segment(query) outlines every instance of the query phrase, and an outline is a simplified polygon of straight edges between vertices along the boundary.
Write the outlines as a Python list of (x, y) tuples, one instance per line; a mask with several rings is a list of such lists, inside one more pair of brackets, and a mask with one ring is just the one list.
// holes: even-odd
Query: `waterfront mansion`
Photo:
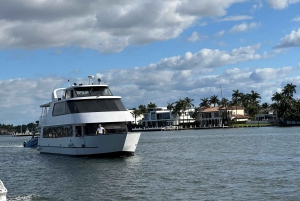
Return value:
[(155, 108), (150, 108), (148, 113), (144, 113), (142, 118), (139, 122), (146, 128), (157, 128), (161, 127), (178, 125), (184, 123), (194, 123), (196, 120), (191, 117), (194, 111), (194, 109), (189, 109), (183, 112), (182, 112), (180, 116), (176, 116), (172, 115), (172, 111), (167, 109), (167, 107), (157, 107)]
[[(226, 118), (230, 121), (232, 120), (237, 121), (247, 121), (250, 117), (244, 114), (244, 108), (239, 106), (233, 106), (231, 107), (213, 107), (205, 108), (203, 107), (199, 108), (196, 120), (200, 125), (200, 127), (217, 127), (222, 126), (225, 124)], [(226, 116), (227, 113), (227, 118)]]

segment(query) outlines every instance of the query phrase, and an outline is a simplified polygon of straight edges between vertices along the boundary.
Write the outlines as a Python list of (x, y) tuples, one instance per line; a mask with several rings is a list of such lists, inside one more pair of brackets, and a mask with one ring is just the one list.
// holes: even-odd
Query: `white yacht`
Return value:
[(6, 198), (7, 190), (4, 185), (2, 181), (0, 179), (0, 201), (6, 201)]
[[(41, 153), (60, 154), (64, 155), (81, 156), (122, 155), (131, 155), (135, 152), (140, 136), (141, 132), (132, 132), (130, 124), (134, 120), (132, 114), (125, 109), (120, 96), (113, 96), (107, 84), (101, 84), (101, 79), (98, 77), (98, 84), (89, 83), (94, 76), (88, 76), (90, 80), (88, 85), (78, 84), (74, 83), (73, 85), (67, 88), (61, 88), (55, 89), (52, 93), (52, 101), (48, 103), (41, 105), (42, 111), (39, 121), (39, 125), (41, 132), (37, 149)], [(105, 131), (103, 134), (97, 134), (97, 127), (101, 124)]]

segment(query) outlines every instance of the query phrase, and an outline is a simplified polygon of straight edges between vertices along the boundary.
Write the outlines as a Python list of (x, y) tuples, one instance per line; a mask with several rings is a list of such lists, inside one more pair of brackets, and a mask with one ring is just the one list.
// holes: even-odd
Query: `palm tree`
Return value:
[(199, 100), (203, 101), (198, 105), (201, 107), (209, 108), (210, 107), (209, 100), (208, 98), (203, 98)]
[[(235, 103), (236, 109), (236, 118), (237, 116), (237, 107), (242, 99), (242, 98), (244, 95), (243, 93), (239, 92), (238, 88), (237, 90), (233, 90), (232, 99), (234, 105)], [(237, 121), (237, 118), (236, 119)]]
[[(226, 120), (227, 124), (229, 123), (228, 116), (227, 108), (229, 104), (229, 100), (225, 98), (222, 98), (220, 102), (220, 106), (223, 108), (225, 108), (225, 114), (224, 116), (224, 112), (223, 111), (222, 117), (222, 121), (225, 122)], [(225, 120), (224, 117), (225, 116)]]
[(262, 103), (261, 106), (262, 109), (266, 109), (271, 106), (266, 102), (264, 103)]
[(253, 106), (258, 105), (260, 101), (256, 100), (258, 99), (262, 99), (261, 98), (260, 94), (259, 94), (256, 92), (252, 90), (251, 91), (251, 95), (250, 93), (251, 101), (251, 102)]
[(175, 103), (171, 103), (167, 102), (167, 109), (171, 111), (172, 111), (174, 107), (173, 104)]
[(294, 99), (293, 98), (293, 94), (296, 93), (296, 86), (291, 83), (292, 84), (288, 84), (283, 88), (281, 93), (275, 92), (270, 100), (275, 101), (275, 103), (272, 103), (271, 107), (276, 111), (277, 117), (279, 121), (283, 120), (285, 122), (288, 120), (293, 121), (297, 119), (298, 119), (297, 112), (298, 114), (298, 104), (296, 100)]
[(157, 107), (155, 103), (150, 102), (147, 106), (148, 111), (150, 110), (148, 109), (155, 108)]
[(237, 90), (233, 90), (232, 99), (232, 100), (235, 105), (239, 105), (239, 104), (241, 101), (244, 95), (243, 93), (239, 92), (238, 88)]
[(131, 113), (135, 119), (135, 125), (136, 123), (136, 118), (140, 116), (142, 114), (140, 110), (138, 110), (135, 108), (131, 109), (133, 110)]
[(282, 91), (282, 93), (285, 97), (289, 99), (293, 98), (293, 93), (296, 93), (296, 85), (294, 85), (291, 83), (292, 84), (287, 84)]
[[(194, 104), (192, 103), (194, 100), (194, 99), (187, 97), (184, 99), (184, 109), (183, 107), (184, 111), (188, 110), (192, 107), (194, 107)], [(188, 113), (189, 115), (189, 110)], [(188, 119), (188, 114), (187, 117)]]
[(212, 104), (213, 104), (215, 108), (215, 105), (219, 103), (220, 99), (219, 101), (218, 96), (215, 95), (211, 96), (209, 101), (211, 105)]
[(146, 106), (144, 105), (139, 105), (139, 107), (138, 107), (142, 114), (143, 113), (147, 113), (148, 111)]
[(179, 125), (180, 123), (180, 117), (182, 113), (184, 105), (184, 100), (180, 99), (174, 103), (175, 105), (172, 112), (172, 115), (176, 117), (179, 116)]

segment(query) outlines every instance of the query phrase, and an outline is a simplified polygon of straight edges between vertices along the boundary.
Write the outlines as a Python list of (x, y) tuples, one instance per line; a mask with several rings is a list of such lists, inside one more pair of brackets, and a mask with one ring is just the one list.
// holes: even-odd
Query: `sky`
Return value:
[(51, 93), (56, 88), (70, 86), (67, 82), (89, 84), (88, 75), (95, 75), (95, 84), (98, 77), (108, 84), (113, 94), (121, 96), (125, 107), (129, 109), (152, 102), (161, 107), (187, 97), (194, 99), (193, 104), (198, 107), (202, 98), (209, 98), (214, 95), (231, 100), (234, 89), (244, 93), (251, 93), (251, 89), (261, 95), (261, 103), (272, 103), (271, 98), (275, 92), (280, 92), (285, 85), (291, 83), (297, 86), (294, 98), (300, 98), (300, 0), (154, 0), (57, 0), (53, 1), (41, 0), (1, 0), (0, 13), (0, 124), (11, 124), (15, 125), (26, 124), (37, 121), (41, 113), (40, 105), (51, 101)]

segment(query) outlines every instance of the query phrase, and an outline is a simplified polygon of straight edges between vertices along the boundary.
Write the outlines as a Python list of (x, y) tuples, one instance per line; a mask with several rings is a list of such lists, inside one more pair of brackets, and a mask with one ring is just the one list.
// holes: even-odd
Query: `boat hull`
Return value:
[(27, 148), (37, 148), (38, 144), (38, 138), (33, 138), (28, 141), (29, 142), (25, 141), (23, 142), (23, 146)]
[(38, 149), (41, 153), (54, 154), (76, 156), (91, 156), (128, 155), (133, 155), (136, 149), (141, 133), (133, 132), (125, 134), (106, 134), (91, 136), (76, 137), (54, 138), (43, 138), (39, 140), (39, 144)]
[(0, 201), (6, 201), (6, 198), (7, 190), (4, 185), (2, 181), (0, 179)]

